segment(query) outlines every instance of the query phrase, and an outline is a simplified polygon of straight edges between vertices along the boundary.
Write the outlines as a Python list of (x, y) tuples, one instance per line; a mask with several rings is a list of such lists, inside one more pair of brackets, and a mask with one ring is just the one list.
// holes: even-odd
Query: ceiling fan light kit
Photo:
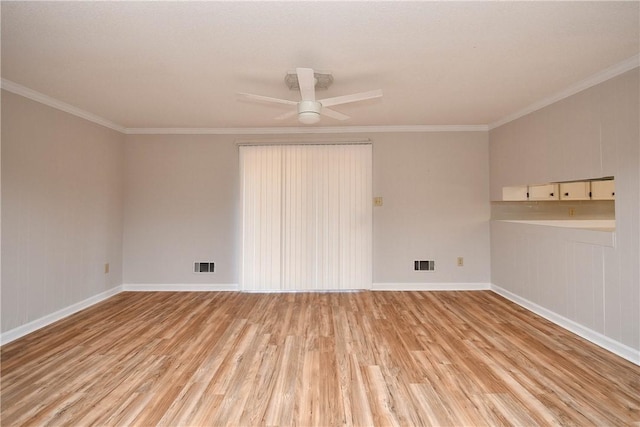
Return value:
[(382, 97), (382, 91), (378, 89), (372, 91), (317, 100), (315, 97), (315, 90), (319, 88), (327, 88), (333, 81), (333, 77), (328, 73), (320, 73), (308, 68), (297, 68), (295, 75), (288, 73), (285, 77), (285, 84), (291, 89), (299, 89), (302, 98), (299, 102), (244, 93), (238, 93), (237, 95), (246, 99), (253, 101), (283, 104), (288, 105), (297, 105), (297, 111), (291, 111), (276, 117), (276, 120), (282, 120), (293, 116), (297, 114), (299, 122), (303, 124), (314, 124), (320, 122), (320, 115), (327, 116), (337, 120), (348, 120), (350, 117), (337, 111), (327, 108), (327, 107)]
[(320, 121), (320, 113), (322, 106), (319, 102), (315, 101), (300, 101), (297, 106), (298, 110), (298, 119), (300, 123), (307, 124), (312, 124), (316, 123)]
[(298, 113), (298, 119), (300, 123), (305, 124), (314, 124), (319, 122), (320, 120), (320, 114), (315, 112), (302, 112)]

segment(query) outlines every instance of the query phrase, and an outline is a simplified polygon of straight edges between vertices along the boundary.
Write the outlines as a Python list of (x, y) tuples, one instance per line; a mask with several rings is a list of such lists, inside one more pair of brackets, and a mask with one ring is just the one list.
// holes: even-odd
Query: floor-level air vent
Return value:
[(414, 270), (417, 271), (434, 271), (435, 269), (435, 262), (432, 260), (418, 260), (414, 261)]
[(214, 271), (214, 262), (195, 262), (194, 265), (194, 272), (197, 273), (213, 273)]

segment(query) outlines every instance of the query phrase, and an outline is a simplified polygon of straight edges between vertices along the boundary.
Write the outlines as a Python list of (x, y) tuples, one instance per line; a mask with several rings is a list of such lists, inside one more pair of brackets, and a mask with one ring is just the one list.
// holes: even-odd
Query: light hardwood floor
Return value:
[(488, 291), (471, 292), (376, 292), (271, 294), (215, 293), (122, 293), (102, 303), (2, 347), (1, 426), (26, 425), (244, 425), (365, 425), (452, 425), (596, 425), (605, 426), (640, 425), (640, 368), (591, 344)]

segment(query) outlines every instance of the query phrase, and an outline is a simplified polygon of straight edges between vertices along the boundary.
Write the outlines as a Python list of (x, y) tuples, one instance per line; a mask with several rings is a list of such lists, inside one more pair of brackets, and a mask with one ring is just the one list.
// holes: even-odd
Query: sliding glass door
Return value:
[(372, 152), (370, 144), (341, 144), (337, 145), (296, 145), (240, 146), (240, 162), (242, 194), (242, 250), (241, 289), (249, 291), (276, 291), (366, 289), (371, 288), (372, 228)]

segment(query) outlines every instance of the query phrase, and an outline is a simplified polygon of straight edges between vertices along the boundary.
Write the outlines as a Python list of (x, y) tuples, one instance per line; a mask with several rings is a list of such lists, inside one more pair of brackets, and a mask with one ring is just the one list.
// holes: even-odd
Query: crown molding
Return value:
[(487, 125), (390, 125), (388, 126), (355, 126), (333, 127), (275, 127), (253, 128), (130, 128), (126, 129), (125, 133), (130, 134), (178, 134), (182, 135), (203, 134), (228, 135), (273, 135), (296, 134), (332, 134), (355, 133), (381, 133), (390, 132), (397, 133), (420, 132), (467, 132), (488, 131)]
[(488, 124), (472, 125), (398, 125), (376, 126), (311, 127), (217, 128), (127, 128), (111, 121), (23, 86), (6, 79), (1, 79), (1, 88), (8, 91), (125, 134), (140, 135), (164, 134), (169, 135), (269, 135), (332, 134), (369, 133), (410, 133), (433, 132), (476, 132), (489, 131), (561, 100), (640, 66), (640, 53), (593, 75), (549, 97), (543, 99), (521, 110)]
[(1, 88), (8, 91), (40, 103), (100, 125), (122, 133), (126, 133), (126, 128), (108, 120), (96, 115), (38, 92), (11, 81), (3, 78), (1, 81)]
[(523, 109), (502, 118), (487, 125), (489, 131), (526, 115), (534, 112), (577, 93), (624, 73), (640, 66), (640, 54), (637, 54), (621, 62), (603, 70), (587, 78), (568, 87), (562, 91), (534, 103)]
[(371, 126), (317, 127), (304, 127), (224, 128), (126, 128), (101, 117), (11, 81), (6, 79), (1, 79), (1, 87), (5, 90), (98, 124), (125, 134), (148, 134), (193, 135), (275, 135), (298, 134), (330, 134), (353, 133), (379, 133), (392, 132), (396, 133), (421, 132), (461, 132), (488, 131), (487, 125), (405, 125)]

